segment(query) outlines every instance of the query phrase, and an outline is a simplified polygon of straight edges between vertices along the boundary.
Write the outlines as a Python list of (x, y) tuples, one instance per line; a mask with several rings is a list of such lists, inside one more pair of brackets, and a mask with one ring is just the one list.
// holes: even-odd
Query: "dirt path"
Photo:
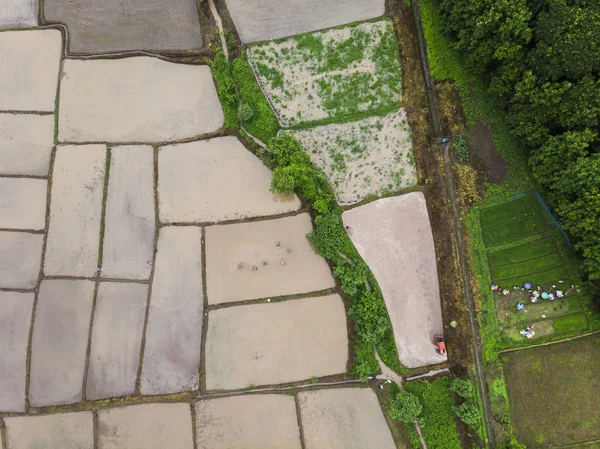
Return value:
[[(453, 224), (458, 249), (457, 254), (461, 269), (461, 273), (467, 306), (469, 311), (469, 318), (472, 334), (472, 351), (474, 357), (477, 381), (482, 398), (483, 417), (486, 425), (486, 435), (490, 446), (495, 448), (495, 441), (492, 429), (493, 419), (489, 398), (485, 371), (482, 358), (482, 347), (476, 315), (475, 303), (470, 286), (470, 275), (467, 257), (467, 248), (462, 230), (460, 218), (460, 211), (452, 178), (451, 167), (449, 155), (449, 145), (445, 144), (441, 148), (444, 161), (446, 192), (449, 198), (452, 210)], [(435, 87), (430, 73), (426, 50), (424, 34), (418, 2), (410, 2), (416, 29), (421, 65), (425, 81), (428, 100), (435, 137), (442, 138), (442, 130), (439, 113), (434, 91)]]

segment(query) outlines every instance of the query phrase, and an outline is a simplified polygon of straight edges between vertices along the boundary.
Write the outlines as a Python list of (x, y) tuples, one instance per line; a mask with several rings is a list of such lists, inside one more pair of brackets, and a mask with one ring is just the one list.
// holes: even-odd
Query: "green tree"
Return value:
[(453, 378), (451, 385), (451, 390), (459, 396), (463, 398), (474, 398), (476, 395), (476, 391), (474, 386), (471, 380), (462, 378)]
[(374, 292), (370, 292), (365, 290), (350, 308), (349, 313), (354, 319), (356, 331), (368, 342), (373, 345), (377, 343), (382, 339), (391, 324), (387, 318), (387, 311), (382, 296)]
[(575, 248), (579, 250), (584, 259), (582, 265), (590, 280), (600, 281), (600, 152), (586, 157), (581, 157), (564, 171), (564, 175), (556, 185), (556, 189), (561, 193), (556, 210), (562, 219), (564, 228), (576, 239)]
[(532, 53), (533, 65), (538, 75), (547, 79), (558, 80), (564, 78), (575, 80), (600, 71), (600, 3), (596, 2), (557, 0), (546, 0), (546, 8), (540, 12), (536, 22), (535, 39), (536, 45)]
[(587, 128), (582, 131), (568, 131), (562, 134), (555, 136), (550, 136), (544, 144), (538, 149), (533, 149), (530, 159), (533, 174), (538, 182), (545, 187), (553, 190), (560, 179), (564, 177), (565, 168), (579, 158), (588, 155), (590, 150), (590, 145), (597, 139), (598, 134)]
[(393, 419), (402, 421), (406, 423), (416, 423), (418, 416), (422, 414), (423, 407), (417, 396), (412, 393), (405, 391), (399, 391), (391, 404), (390, 415)]

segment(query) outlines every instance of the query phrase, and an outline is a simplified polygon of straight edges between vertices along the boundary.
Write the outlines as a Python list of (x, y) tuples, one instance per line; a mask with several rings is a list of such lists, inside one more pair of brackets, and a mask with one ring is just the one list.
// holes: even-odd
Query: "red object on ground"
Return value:
[(444, 340), (442, 336), (436, 336), (434, 337), (437, 350), (437, 351), (440, 355), (444, 355), (446, 352), (446, 346)]

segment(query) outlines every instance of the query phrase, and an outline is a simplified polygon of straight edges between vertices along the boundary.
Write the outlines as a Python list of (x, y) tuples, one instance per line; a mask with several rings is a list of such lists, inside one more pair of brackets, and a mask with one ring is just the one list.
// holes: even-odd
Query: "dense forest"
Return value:
[(453, 37), (456, 47), (464, 56), (469, 69), (484, 78), (506, 112), (512, 133), (520, 139), (528, 156), (534, 178), (545, 190), (545, 195), (564, 228), (574, 238), (574, 246), (582, 258), (583, 271), (594, 292), (595, 300), (600, 303), (600, 0), (438, 0), (445, 20), (446, 32)]

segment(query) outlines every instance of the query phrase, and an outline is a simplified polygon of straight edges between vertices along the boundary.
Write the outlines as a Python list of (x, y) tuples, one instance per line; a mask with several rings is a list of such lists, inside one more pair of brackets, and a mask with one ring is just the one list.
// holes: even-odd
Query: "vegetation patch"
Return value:
[(260, 83), (274, 108), (283, 126), (291, 126), (306, 122), (345, 117), (367, 112), (396, 110), (400, 107), (401, 77), (401, 68), (397, 41), (390, 20), (372, 21), (255, 45), (248, 49), (249, 60), (257, 72)]
[(399, 111), (382, 116), (369, 117), (357, 121), (338, 124), (330, 124), (311, 128), (292, 131), (315, 165), (323, 171), (332, 186), (339, 203), (343, 205), (354, 204), (371, 195), (384, 195), (416, 185), (416, 173), (410, 132), (404, 111)]
[(500, 204), (482, 209), (480, 219), (482, 228), (485, 228), (496, 225), (503, 222), (532, 214), (543, 212), (538, 201), (533, 195), (526, 195)]
[(231, 71), (233, 76), (233, 80), (239, 91), (239, 95), (241, 99), (241, 103), (236, 110), (236, 117), (240, 118), (245, 128), (253, 135), (262, 141), (267, 142), (276, 135), (280, 127), (276, 117), (268, 102), (265, 98), (257, 82), (252, 69), (244, 57), (240, 57), (233, 60), (231, 64)]
[(483, 229), (483, 238), (487, 247), (491, 247), (519, 240), (524, 238), (547, 230), (549, 223), (546, 217), (541, 212), (527, 215)]
[(600, 369), (600, 335), (596, 334), (586, 337), (547, 346), (511, 352), (503, 356), (505, 363), (505, 375), (510, 399), (512, 420), (518, 437), (529, 448), (538, 448), (559, 445), (568, 445), (600, 439), (600, 403), (597, 399), (597, 392), (600, 387), (600, 378), (597, 374)]
[(427, 381), (416, 381), (405, 383), (405, 387), (406, 391), (413, 394), (418, 397), (422, 405), (422, 410), (418, 418), (425, 441), (429, 449), (461, 449), (461, 444), (456, 425), (455, 405), (451, 389), (451, 383), (449, 377), (441, 377), (431, 382)]
[(518, 262), (524, 260), (532, 259), (539, 256), (544, 256), (556, 250), (553, 240), (548, 235), (544, 234), (537, 239), (532, 241), (505, 249), (488, 253), (488, 260), (491, 267), (503, 265)]

